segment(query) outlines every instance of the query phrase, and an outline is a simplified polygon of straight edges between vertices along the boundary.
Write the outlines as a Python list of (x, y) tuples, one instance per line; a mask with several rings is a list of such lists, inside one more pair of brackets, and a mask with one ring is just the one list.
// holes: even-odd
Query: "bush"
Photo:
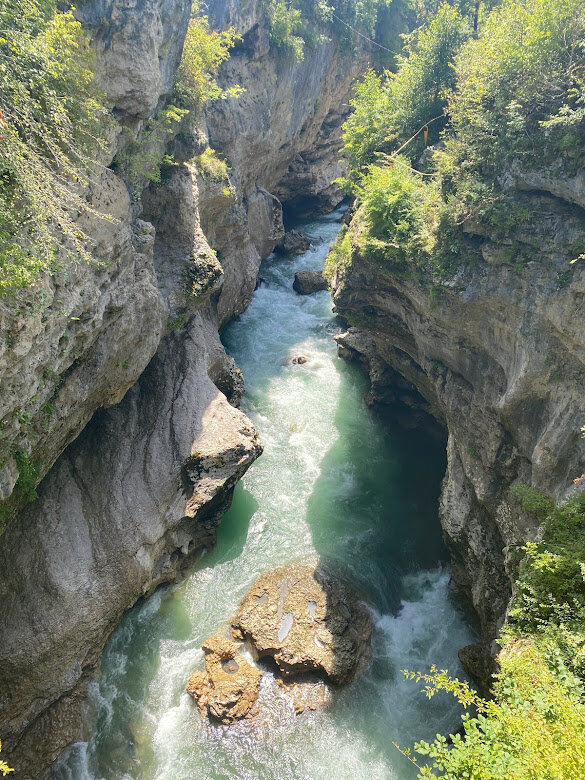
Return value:
[(526, 778), (560, 780), (581, 780), (585, 774), (585, 492), (566, 503), (554, 508), (546, 495), (525, 486), (516, 486), (513, 491), (525, 508), (546, 521), (541, 543), (526, 545), (516, 585), (516, 593), (500, 642), (503, 648), (499, 656), (500, 669), (495, 681), (492, 701), (483, 701), (469, 686), (433, 669), (429, 675), (408, 673), (409, 678), (425, 682), (428, 697), (438, 690), (449, 690), (466, 708), (476, 707), (478, 716), (465, 715), (463, 720), (464, 734), (452, 736), (452, 746), (441, 735), (432, 743), (420, 742), (415, 747), (417, 752), (432, 759), (432, 764), (421, 768), (420, 777), (467, 778), (474, 780), (522, 780)]
[(180, 107), (196, 113), (206, 101), (238, 96), (244, 90), (239, 86), (235, 85), (226, 89), (220, 87), (215, 77), (220, 64), (228, 59), (230, 50), (239, 38), (232, 28), (219, 32), (210, 29), (207, 16), (201, 14), (201, 4), (198, 0), (192, 3), (192, 17), (189, 23), (180, 64), (175, 76), (174, 102)]
[(426, 683), (426, 692), (429, 697), (439, 690), (451, 691), (466, 708), (473, 707), (478, 711), (477, 716), (463, 715), (463, 733), (452, 735), (450, 741), (439, 734), (433, 743), (420, 742), (415, 745), (416, 752), (431, 759), (433, 764), (422, 766), (414, 759), (420, 770), (419, 778), (429, 778), (483, 780), (580, 780), (585, 776), (585, 708), (582, 700), (583, 690), (573, 679), (561, 677), (552, 670), (542, 651), (530, 640), (517, 640), (507, 644), (499, 655), (500, 667), (493, 690), (494, 700), (487, 701), (478, 696), (466, 684), (452, 679), (444, 672), (431, 671), (429, 675), (408, 675)]
[(215, 151), (211, 147), (207, 147), (202, 153), (194, 157), (192, 161), (195, 165), (202, 176), (213, 181), (219, 181), (228, 180), (230, 170), (225, 160), (218, 157)]
[(94, 57), (87, 37), (71, 13), (58, 11), (54, 0), (5, 0), (0, 11), (0, 297), (34, 284), (41, 270), (50, 267), (56, 253), (62, 252), (71, 257), (88, 257), (85, 238), (75, 223), (74, 214), (92, 211), (82, 196), (84, 186), (97, 168), (94, 159), (104, 141), (105, 108), (94, 85), (91, 65)]
[(357, 219), (364, 224), (361, 247), (368, 255), (391, 264), (398, 268), (404, 267), (409, 262), (420, 263), (429, 258), (435, 244), (435, 222), (438, 216), (437, 208), (438, 198), (433, 184), (423, 184), (419, 175), (412, 170), (407, 160), (399, 157), (384, 166), (371, 166), (369, 172), (363, 179), (357, 190), (360, 204)]
[[(351, 102), (354, 111), (344, 125), (344, 139), (355, 181), (375, 159), (378, 152), (390, 152), (395, 150), (430, 122), (427, 144), (436, 141), (445, 122), (443, 114), (450, 92), (455, 85), (455, 72), (452, 66), (453, 58), (470, 33), (468, 24), (456, 10), (444, 2), (432, 20), (406, 38), (404, 53), (398, 60), (399, 64), (397, 73), (384, 72), (380, 77), (370, 70), (356, 89), (355, 96)], [(404, 152), (412, 160), (421, 152), (425, 144), (424, 133), (420, 133)]]

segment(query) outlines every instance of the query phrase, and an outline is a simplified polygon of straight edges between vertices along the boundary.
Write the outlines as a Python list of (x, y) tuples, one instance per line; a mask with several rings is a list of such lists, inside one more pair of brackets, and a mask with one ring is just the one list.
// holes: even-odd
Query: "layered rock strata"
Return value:
[[(441, 520), (451, 557), (453, 578), (480, 618), (483, 639), (481, 653), (465, 652), (477, 675), (485, 681), (493, 667), (494, 640), (507, 612), (514, 576), (510, 550), (538, 537), (538, 522), (524, 514), (508, 491), (515, 481), (531, 484), (561, 500), (571, 491), (573, 478), (584, 472), (585, 442), (579, 432), (585, 418), (583, 379), (585, 371), (585, 268), (582, 263), (570, 264), (584, 235), (584, 213), (573, 198), (559, 199), (564, 189), (550, 187), (551, 194), (540, 192), (516, 195), (531, 217), (505, 241), (466, 225), (467, 239), (455, 274), (440, 286), (399, 272), (367, 257), (354, 257), (351, 271), (334, 280), (336, 310), (354, 325), (337, 339), (341, 355), (359, 360), (371, 378), (370, 400), (381, 405), (400, 398), (416, 412), (428, 411), (448, 430), (448, 465), (440, 505)], [(542, 176), (532, 187), (548, 188)]]

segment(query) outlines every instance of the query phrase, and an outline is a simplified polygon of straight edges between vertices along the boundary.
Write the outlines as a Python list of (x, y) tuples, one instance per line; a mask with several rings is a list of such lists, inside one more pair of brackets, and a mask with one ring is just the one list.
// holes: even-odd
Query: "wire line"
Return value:
[(363, 34), (358, 30), (350, 25), (342, 19), (339, 16), (332, 12), (332, 16), (351, 30), (359, 36), (376, 46), (394, 55), (397, 53), (378, 43), (374, 40)]

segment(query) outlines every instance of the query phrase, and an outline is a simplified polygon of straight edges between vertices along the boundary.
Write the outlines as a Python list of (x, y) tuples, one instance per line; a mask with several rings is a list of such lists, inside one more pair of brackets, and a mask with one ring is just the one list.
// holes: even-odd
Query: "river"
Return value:
[[(270, 257), (260, 268), (261, 283), (248, 310), (227, 328), (222, 339), (244, 373), (247, 389), (241, 406), (261, 433), (266, 450), (235, 490), (234, 501), (219, 530), (217, 546), (199, 560), (189, 577), (177, 586), (159, 589), (153, 597), (128, 611), (104, 652), (101, 678), (90, 694), (97, 715), (90, 742), (77, 744), (53, 771), (54, 780), (188, 780), (240, 780), (376, 780), (416, 778), (416, 770), (392, 743), (410, 746), (416, 740), (459, 727), (459, 707), (444, 693), (428, 701), (415, 683), (404, 680), (401, 669), (427, 670), (432, 663), (461, 675), (456, 650), (474, 639), (468, 620), (452, 595), (438, 518), (438, 496), (445, 465), (444, 447), (423, 431), (401, 429), (389, 419), (383, 424), (364, 404), (367, 381), (358, 369), (337, 357), (333, 335), (338, 326), (328, 292), (298, 297), (291, 288), (295, 270), (322, 268), (329, 244), (339, 232), (341, 211), (301, 225), (313, 244), (303, 257)], [(374, 658), (365, 675), (337, 693), (329, 709), (301, 715), (276, 710), (269, 726), (244, 721), (234, 726), (212, 726), (199, 720), (194, 704), (184, 689), (190, 673), (202, 665), (201, 643), (230, 619), (247, 590), (262, 571), (316, 553), (350, 577), (375, 611)], [(300, 353), (309, 359), (302, 366), (290, 363)]]

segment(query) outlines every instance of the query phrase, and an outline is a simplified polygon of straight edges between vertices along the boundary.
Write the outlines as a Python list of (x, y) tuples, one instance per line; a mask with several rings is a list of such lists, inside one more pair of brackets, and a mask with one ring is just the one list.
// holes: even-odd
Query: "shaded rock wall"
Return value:
[(439, 511), (452, 562), (453, 578), (480, 618), (484, 649), (475, 671), (484, 678), (491, 667), (492, 643), (504, 619), (512, 590), (511, 549), (539, 536), (535, 521), (524, 514), (509, 493), (510, 484), (521, 481), (547, 491), (560, 500), (572, 491), (572, 479), (585, 471), (585, 442), (578, 432), (585, 419), (583, 380), (585, 372), (585, 265), (570, 265), (576, 243), (585, 236), (585, 216), (581, 208), (543, 192), (517, 195), (532, 216), (506, 240), (471, 234), (454, 277), (440, 287), (392, 273), (392, 269), (363, 256), (356, 259), (349, 277), (336, 279), (335, 308), (355, 325), (337, 339), (342, 353), (361, 361), (372, 379), (371, 399), (382, 404), (398, 396), (413, 408), (431, 412), (448, 429), (448, 463)]
[(43, 768), (70, 742), (83, 736), (83, 695), (106, 640), (126, 609), (161, 583), (176, 579), (177, 573), (215, 539), (215, 528), (230, 502), (233, 487), (262, 449), (257, 434), (245, 415), (230, 405), (208, 376), (208, 366), (223, 352), (214, 327), (199, 313), (191, 321), (185, 333), (168, 335), (140, 380), (119, 405), (96, 416), (80, 438), (63, 455), (39, 488), (39, 497), (5, 533), (0, 549), (1, 587), (0, 697), (5, 745), (21, 777), (40, 778)]

